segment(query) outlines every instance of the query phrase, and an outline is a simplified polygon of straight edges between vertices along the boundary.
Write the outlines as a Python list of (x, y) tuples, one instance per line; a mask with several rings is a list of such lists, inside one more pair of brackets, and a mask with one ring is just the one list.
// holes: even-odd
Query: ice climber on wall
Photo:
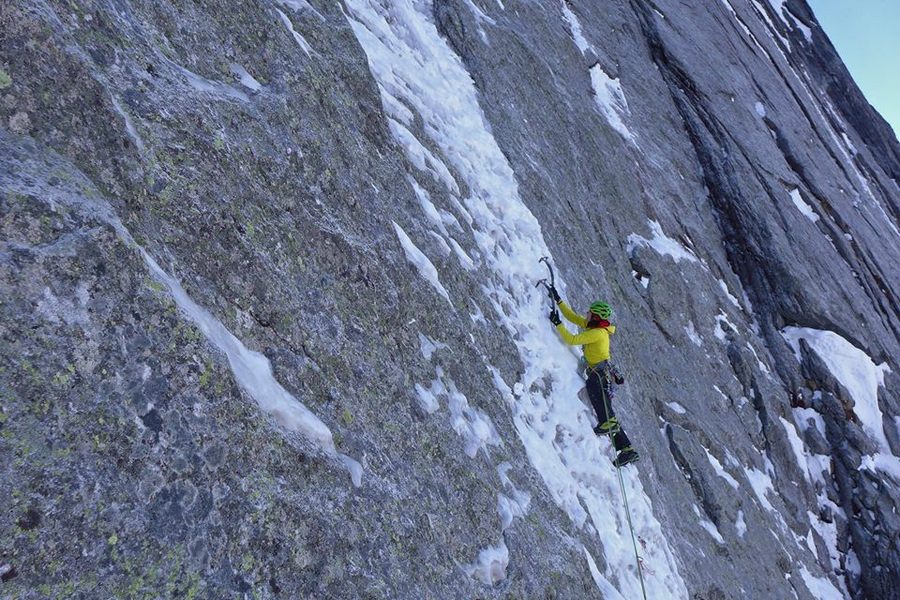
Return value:
[(610, 337), (616, 332), (616, 327), (609, 322), (612, 312), (610, 305), (603, 301), (592, 303), (586, 316), (581, 316), (562, 300), (555, 287), (550, 285), (548, 289), (550, 296), (567, 320), (581, 328), (581, 332), (573, 336), (562, 323), (556, 307), (551, 310), (549, 317), (567, 345), (582, 345), (585, 364), (586, 389), (598, 419), (598, 424), (593, 431), (598, 435), (610, 435), (618, 455), (612, 462), (617, 468), (639, 460), (639, 454), (632, 446), (628, 437), (620, 425), (612, 409), (612, 401), (614, 396), (612, 382), (620, 385), (624, 383), (624, 378), (610, 361)]

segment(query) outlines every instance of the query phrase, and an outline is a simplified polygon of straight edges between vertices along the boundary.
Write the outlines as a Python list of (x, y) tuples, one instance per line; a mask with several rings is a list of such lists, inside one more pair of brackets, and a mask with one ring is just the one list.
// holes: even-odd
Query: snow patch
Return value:
[(751, 467), (744, 467), (744, 470), (754, 492), (762, 507), (771, 513), (776, 514), (778, 513), (769, 500), (767, 495), (770, 492), (774, 493), (774, 486), (769, 474), (763, 472)]
[(447, 403), (451, 418), (451, 425), (454, 430), (464, 441), (464, 451), (469, 457), (474, 458), (479, 450), (486, 450), (488, 445), (503, 445), (490, 417), (480, 410), (469, 405), (467, 398), (463, 393), (459, 391), (454, 381), (445, 375), (442, 367), (435, 367), (436, 377), (427, 388), (419, 384), (414, 385), (421, 408), (429, 414), (435, 413), (440, 407), (440, 399), (444, 398)]
[(808, 44), (812, 44), (812, 32), (811, 28), (804, 24), (790, 9), (786, 9), (785, 11), (790, 21), (794, 28), (800, 30), (800, 31)]
[(691, 342), (695, 344), (696, 346), (701, 347), (703, 346), (703, 341), (696, 329), (693, 321), (689, 321), (687, 326), (684, 327), (685, 330)]
[(727, 285), (721, 278), (717, 280), (720, 288), (726, 295), (729, 301), (738, 309), (743, 310), (737, 297), (731, 294)]
[(693, 510), (698, 519), (698, 524), (719, 543), (724, 545), (725, 541), (714, 524), (702, 515), (698, 507), (694, 504)]
[(597, 586), (600, 590), (605, 600), (626, 600), (610, 582), (600, 571), (593, 557), (584, 545), (583, 547), (584, 553), (592, 576)]
[(736, 517), (735, 524), (736, 532), (741, 539), (745, 536), (747, 529), (746, 522), (745, 522), (743, 510), (739, 510)]
[(507, 474), (512, 468), (511, 464), (506, 461), (497, 466), (497, 471), (503, 485), (511, 491), (511, 498), (503, 494), (498, 494), (498, 512), (501, 518), (501, 526), (504, 531), (509, 528), (515, 518), (523, 518), (527, 513), (532, 496), (528, 493), (517, 489)]
[(758, 116), (762, 118), (766, 116), (766, 111), (764, 106), (761, 102), (757, 101), (754, 106), (756, 112)]
[(682, 415), (686, 414), (686, 409), (682, 405), (677, 402), (667, 402), (666, 405), (676, 413)]
[(798, 465), (807, 480), (811, 480), (807, 464), (807, 456), (804, 450), (804, 444), (798, 434), (794, 425), (779, 415), (779, 419), (784, 428), (793, 451)]
[(721, 463), (708, 449), (704, 447), (708, 460), (718, 476), (724, 479), (732, 488), (737, 489), (739, 488), (739, 483), (726, 471)]
[(415, 195), (419, 202), (421, 208), (428, 220), (436, 226), (444, 235), (448, 235), (444, 222), (440, 213), (432, 201), (429, 193), (417, 183), (415, 179), (411, 177), (406, 177), (413, 189)]
[(431, 338), (421, 333), (418, 334), (420, 349), (421, 353), (426, 360), (430, 360), (435, 351), (443, 349), (449, 349), (449, 347), (446, 343), (437, 342)]
[(388, 126), (394, 137), (404, 150), (409, 161), (420, 170), (430, 173), (438, 183), (443, 183), (452, 193), (459, 193), (458, 185), (446, 165), (421, 143), (406, 127), (396, 120), (388, 118)]
[(811, 221), (814, 223), (820, 219), (820, 218), (815, 212), (811, 205), (805, 202), (802, 197), (799, 190), (796, 188), (792, 188), (789, 192), (792, 201), (799, 211)]
[(715, 337), (724, 343), (727, 342), (727, 331), (729, 330), (735, 333), (738, 331), (729, 320), (727, 316), (724, 312), (721, 312), (716, 318), (716, 322), (714, 332)]
[(811, 594), (818, 600), (844, 600), (844, 595), (829, 579), (812, 575), (805, 566), (801, 565), (799, 570), (806, 585)]
[(629, 130), (622, 118), (630, 115), (626, 99), (619, 80), (610, 78), (602, 69), (599, 64), (595, 64), (590, 70), (591, 81), (594, 93), (595, 100), (598, 107), (610, 126), (628, 141), (635, 143), (635, 135)]
[(632, 275), (645, 289), (648, 288), (650, 281), (650, 276), (639, 273), (632, 269)]
[(450, 237), (449, 239), (454, 252), (463, 268), (468, 271), (472, 271), (476, 269), (476, 266), (474, 261), (465, 251), (454, 238)]

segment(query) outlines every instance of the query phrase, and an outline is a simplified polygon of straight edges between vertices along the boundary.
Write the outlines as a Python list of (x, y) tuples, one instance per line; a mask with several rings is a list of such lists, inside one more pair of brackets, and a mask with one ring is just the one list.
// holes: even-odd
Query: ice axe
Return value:
[(543, 278), (536, 282), (535, 287), (543, 285), (547, 291), (551, 302), (551, 310), (556, 310), (555, 304), (553, 301), (553, 297), (550, 292), (551, 288), (555, 288), (555, 276), (549, 257), (545, 256), (539, 259), (539, 262), (543, 262), (549, 270), (549, 284), (547, 278)]

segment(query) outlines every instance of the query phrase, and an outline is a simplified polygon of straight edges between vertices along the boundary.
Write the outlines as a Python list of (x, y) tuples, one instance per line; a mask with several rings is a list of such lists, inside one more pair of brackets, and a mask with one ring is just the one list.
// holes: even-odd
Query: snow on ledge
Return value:
[(843, 600), (844, 596), (834, 585), (829, 579), (812, 575), (805, 566), (800, 566), (800, 573), (808, 589), (814, 596), (820, 600)]
[(867, 354), (836, 333), (829, 331), (808, 328), (786, 327), (781, 333), (800, 361), (800, 339), (805, 340), (810, 347), (823, 361), (827, 367), (844, 388), (849, 392), (854, 401), (854, 411), (868, 434), (873, 438), (882, 450), (890, 452), (883, 426), (883, 416), (878, 404), (878, 388), (884, 385), (884, 374), (891, 371), (886, 363), (877, 366)]
[(697, 257), (689, 250), (676, 240), (665, 235), (662, 230), (660, 223), (655, 220), (647, 220), (651, 230), (652, 237), (648, 239), (635, 233), (630, 234), (627, 239), (627, 244), (626, 249), (629, 254), (638, 246), (644, 246), (649, 247), (661, 255), (667, 255), (673, 258), (676, 263), (681, 261), (698, 262)]
[(812, 222), (814, 223), (820, 219), (820, 218), (815, 212), (811, 205), (804, 201), (798, 188), (794, 188), (789, 191), (791, 199), (798, 210)]

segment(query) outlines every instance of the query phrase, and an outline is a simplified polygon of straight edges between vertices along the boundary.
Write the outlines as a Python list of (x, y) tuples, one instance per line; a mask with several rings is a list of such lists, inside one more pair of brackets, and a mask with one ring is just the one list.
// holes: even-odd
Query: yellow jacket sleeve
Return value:
[(556, 327), (564, 341), (570, 345), (581, 345), (581, 346), (598, 342), (602, 338), (608, 336), (608, 332), (601, 328), (593, 329), (589, 329), (574, 335), (570, 333), (562, 323), (556, 326)]
[(583, 316), (575, 312), (566, 302), (561, 300), (558, 304), (563, 315), (570, 322), (582, 328), (587, 328), (587, 319)]

